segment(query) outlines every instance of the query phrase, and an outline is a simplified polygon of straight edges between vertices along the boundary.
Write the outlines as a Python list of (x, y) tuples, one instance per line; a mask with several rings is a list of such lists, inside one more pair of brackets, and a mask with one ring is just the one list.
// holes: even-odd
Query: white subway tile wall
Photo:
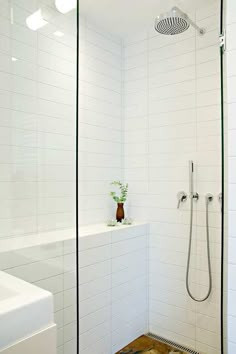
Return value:
[[(219, 10), (218, 6), (209, 6), (190, 14), (206, 31), (205, 36), (199, 36), (193, 28), (180, 35), (171, 37), (158, 35), (152, 30), (145, 34), (124, 41), (124, 96), (125, 108), (124, 157), (125, 179), (130, 185), (130, 195), (128, 209), (129, 214), (136, 219), (147, 219), (150, 223), (149, 250), (149, 331), (196, 349), (207, 354), (220, 354), (220, 312), (221, 210), (217, 197), (221, 190), (221, 174), (220, 71), (218, 42)], [(185, 288), (185, 278), (189, 231), (189, 201), (177, 210), (177, 192), (183, 190), (189, 192), (188, 160), (193, 160), (195, 164), (195, 189), (200, 195), (198, 203), (194, 205), (194, 241), (190, 275), (192, 292), (199, 298), (207, 293), (208, 281), (206, 247), (205, 195), (209, 192), (215, 196), (209, 208), (212, 270), (213, 274), (213, 293), (206, 302), (197, 304), (190, 299)]]
[[(74, 11), (67, 15), (60, 14), (50, 1), (14, 0), (6, 0), (0, 4), (0, 142), (1, 146), (0, 153), (0, 195), (1, 199), (0, 214), (0, 240), (2, 245), (11, 239), (13, 244), (21, 244), (21, 239), (29, 236), (29, 247), (31, 238), (40, 238), (47, 231), (51, 235), (63, 229), (75, 234), (75, 162), (76, 84), (76, 12)], [(1, 269), (53, 292), (55, 303), (55, 317), (58, 327), (58, 354), (72, 354), (76, 352), (75, 333), (75, 243), (69, 247), (67, 243), (59, 242), (52, 245), (27, 248), (0, 254)], [(26, 24), (26, 18), (40, 7), (45, 13), (49, 23), (37, 31), (30, 30)], [(53, 34), (57, 29), (65, 34), (61, 37), (57, 37)]]
[(114, 180), (122, 179), (122, 153), (123, 149), (122, 138), (122, 52), (121, 39), (117, 38), (93, 25), (84, 18), (80, 18), (79, 89), (79, 160), (80, 167), (79, 176), (79, 213), (80, 225), (92, 224), (100, 222), (104, 222), (108, 219), (114, 217), (115, 206), (109, 195), (111, 188), (110, 183)]
[(148, 330), (147, 307), (147, 265), (148, 267), (147, 254), (148, 225), (143, 224), (123, 229), (114, 228), (109, 232), (80, 237), (80, 250), (79, 254), (80, 264), (80, 282), (79, 286), (80, 298), (80, 309), (79, 313), (80, 319), (80, 330), (79, 345), (81, 354), (88, 354), (92, 353), (101, 354), (113, 354), (144, 333)]
[(227, 323), (227, 338), (226, 338), (228, 346), (227, 351), (228, 354), (234, 354), (236, 350), (236, 308), (235, 304), (236, 294), (236, 226), (235, 216), (236, 214), (235, 193), (236, 181), (236, 151), (235, 147), (236, 135), (236, 126), (235, 122), (236, 106), (236, 74), (235, 67), (236, 45), (236, 22), (235, 1), (227, 0), (226, 15), (227, 32), (226, 71), (226, 78), (227, 82), (226, 89), (226, 101), (228, 125), (228, 144), (227, 148), (228, 152), (228, 205), (225, 207), (228, 207), (228, 278), (226, 283), (228, 292), (225, 294), (228, 296), (227, 311), (228, 318)]

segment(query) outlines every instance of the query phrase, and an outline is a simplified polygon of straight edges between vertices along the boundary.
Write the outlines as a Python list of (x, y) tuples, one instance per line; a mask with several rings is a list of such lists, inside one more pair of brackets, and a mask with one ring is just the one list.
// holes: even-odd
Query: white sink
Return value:
[(54, 324), (53, 309), (53, 297), (51, 293), (10, 275), (4, 272), (0, 271), (0, 351), (40, 331), (53, 325)]

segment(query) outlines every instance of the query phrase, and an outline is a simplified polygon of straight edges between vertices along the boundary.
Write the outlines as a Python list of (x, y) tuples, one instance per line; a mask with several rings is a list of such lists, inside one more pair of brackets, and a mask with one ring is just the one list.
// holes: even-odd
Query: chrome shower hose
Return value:
[(191, 257), (192, 249), (193, 218), (193, 197), (191, 197), (190, 218), (190, 227), (189, 238), (188, 257), (187, 261), (186, 280), (186, 288), (189, 295), (194, 301), (198, 302), (202, 302), (206, 301), (209, 297), (211, 293), (212, 289), (212, 273), (211, 266), (210, 249), (209, 228), (209, 203), (212, 199), (207, 195), (205, 200), (206, 202), (206, 230), (207, 252), (208, 266), (209, 286), (208, 291), (205, 297), (204, 297), (200, 299), (197, 298), (191, 293), (189, 285), (189, 274)]

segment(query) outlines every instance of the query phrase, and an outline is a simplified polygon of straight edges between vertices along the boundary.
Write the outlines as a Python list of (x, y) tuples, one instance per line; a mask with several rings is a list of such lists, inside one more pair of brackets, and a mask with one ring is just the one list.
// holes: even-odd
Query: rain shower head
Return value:
[(199, 34), (203, 35), (206, 31), (202, 28), (199, 28), (189, 17), (188, 15), (184, 13), (177, 7), (173, 7), (170, 12), (165, 13), (158, 16), (155, 21), (155, 29), (158, 33), (166, 35), (174, 35), (179, 34), (187, 30), (191, 24), (196, 30), (197, 30)]

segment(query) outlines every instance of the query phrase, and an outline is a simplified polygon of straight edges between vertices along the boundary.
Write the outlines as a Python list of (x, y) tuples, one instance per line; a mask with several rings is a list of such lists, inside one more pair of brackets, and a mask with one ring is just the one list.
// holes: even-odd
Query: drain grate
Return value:
[(147, 333), (147, 336), (169, 345), (175, 348), (176, 349), (178, 349), (187, 353), (194, 354), (200, 354), (200, 353), (194, 350), (188, 348), (173, 341), (169, 340), (165, 338), (151, 333)]

